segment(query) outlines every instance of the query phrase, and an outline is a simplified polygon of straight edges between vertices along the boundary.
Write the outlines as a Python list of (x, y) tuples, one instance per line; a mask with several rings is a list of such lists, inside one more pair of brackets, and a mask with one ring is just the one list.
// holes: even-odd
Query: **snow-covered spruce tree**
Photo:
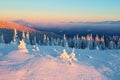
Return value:
[(114, 43), (115, 42), (111, 41), (109, 43), (109, 49), (114, 49)]
[(60, 58), (64, 60), (70, 61), (69, 55), (67, 53), (65, 49), (64, 49), (60, 55)]
[(22, 39), (25, 39), (25, 32), (23, 30), (22, 35)]
[(104, 50), (106, 48), (105, 43), (104, 36), (102, 36), (100, 40), (100, 49)]
[(47, 38), (46, 34), (44, 34), (43, 39), (43, 43), (41, 44), (46, 45), (47, 45)]
[(60, 46), (60, 39), (58, 37), (56, 40), (56, 46)]
[(25, 41), (27, 45), (30, 44), (29, 32), (27, 32), (25, 37)]
[(50, 45), (50, 41), (48, 36), (47, 35), (46, 44), (46, 45)]
[(3, 33), (0, 35), (0, 43), (5, 43)]
[(57, 46), (57, 41), (54, 37), (53, 42), (54, 42), (54, 46)]
[(20, 43), (18, 47), (19, 50), (23, 52), (28, 52), (27, 47), (26, 49), (26, 44), (23, 39), (20, 41)]
[(36, 43), (37, 45), (36, 38), (35, 36), (32, 40), (32, 45), (36, 45)]
[(99, 39), (98, 35), (96, 35), (94, 43), (94, 49), (100, 50), (99, 49), (100, 44), (98, 43), (100, 43), (100, 39)]
[(62, 46), (63, 40), (61, 38), (59, 41), (59, 46)]
[(16, 44), (16, 43), (20, 42), (18, 40), (18, 37), (16, 29), (14, 29), (14, 33), (13, 40), (12, 42)]
[(120, 49), (120, 37), (117, 42), (117, 49)]
[(84, 49), (87, 47), (87, 42), (85, 37), (83, 35), (81, 38), (81, 48)]
[(50, 45), (53, 46), (54, 46), (54, 39), (51, 37), (50, 41)]
[(76, 37), (76, 48), (79, 49), (80, 47), (80, 40), (77, 34)]
[(87, 35), (87, 49), (93, 49), (93, 42), (92, 33), (91, 35)]
[(77, 41), (75, 36), (74, 35), (73, 42), (73, 47), (76, 48), (77, 48)]
[(70, 60), (73, 61), (77, 61), (77, 57), (76, 59), (74, 49), (73, 47), (72, 52), (69, 57), (70, 57)]
[(73, 47), (77, 49), (81, 48), (80, 47), (80, 40), (77, 34), (75, 37), (74, 35), (73, 42)]
[(73, 42), (71, 38), (69, 40), (68, 38), (68, 43), (69, 47), (73, 47)]
[(64, 33), (63, 40), (63, 47), (69, 48), (68, 47), (68, 41), (67, 43), (66, 35)]

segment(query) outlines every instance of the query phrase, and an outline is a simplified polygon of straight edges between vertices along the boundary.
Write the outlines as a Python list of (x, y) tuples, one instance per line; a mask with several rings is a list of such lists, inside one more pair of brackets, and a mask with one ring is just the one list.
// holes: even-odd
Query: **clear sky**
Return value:
[(66, 21), (64, 22), (71, 21), (97, 21), (114, 20), (120, 20), (120, 0), (0, 0), (0, 18), (3, 19), (11, 20), (12, 19), (22, 19), (34, 21), (48, 22), (50, 21), (55, 22), (53, 21), (57, 22)]

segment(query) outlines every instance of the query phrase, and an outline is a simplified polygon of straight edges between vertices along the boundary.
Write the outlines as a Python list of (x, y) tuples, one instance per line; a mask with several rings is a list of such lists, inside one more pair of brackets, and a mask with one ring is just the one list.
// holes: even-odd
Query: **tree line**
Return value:
[(21, 32), (17, 31), (16, 29), (12, 30), (0, 29), (3, 31), (0, 31), (0, 43), (4, 43), (8, 44), (10, 43), (19, 44), (20, 40), (23, 39), (27, 45), (36, 45), (51, 46), (58, 46), (69, 47), (79, 49), (91, 49), (91, 50), (95, 49), (99, 50), (112, 49), (120, 49), (120, 37), (118, 36), (107, 37), (103, 36), (99, 37), (97, 34), (94, 38), (92, 35), (93, 34), (89, 34), (85, 36), (82, 36), (76, 35), (72, 38), (67, 38), (65, 34), (64, 33), (63, 38), (58, 37), (54, 37), (54, 34), (53, 36), (49, 36), (49, 34), (38, 33), (34, 33), (24, 32), (25, 31)]

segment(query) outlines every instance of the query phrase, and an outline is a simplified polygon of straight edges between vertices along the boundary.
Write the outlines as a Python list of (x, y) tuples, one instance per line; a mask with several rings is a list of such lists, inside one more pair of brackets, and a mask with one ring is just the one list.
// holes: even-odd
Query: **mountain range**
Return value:
[(6, 21), (0, 20), (0, 29), (14, 30), (15, 29), (18, 31), (23, 32), (21, 31), (27, 32), (31, 32), (35, 34), (41, 35), (45, 34), (50, 37), (57, 37), (61, 38), (62, 36), (55, 33), (46, 31), (38, 30), (37, 29), (30, 26), (31, 24), (24, 21), (21, 22), (21, 24), (13, 21)]
[(23, 25), (12, 22), (8, 21), (4, 21), (0, 20), (0, 28), (7, 29), (16, 29), (18, 31), (31, 32), (36, 32), (36, 30), (29, 27), (23, 26)]
[(15, 20), (12, 22), (14, 22), (18, 24), (24, 25), (24, 26), (28, 25), (26, 26), (31, 27), (35, 29), (49, 32), (53, 32), (61, 35), (65, 34), (70, 37), (72, 37), (77, 34), (81, 36), (84, 35), (90, 34), (93, 33), (91, 34), (95, 35), (97, 34), (102, 36), (103, 35), (110, 36), (117, 35), (115, 36), (120, 36), (120, 21), (111, 21), (113, 20), (108, 21), (94, 22), (72, 22), (74, 21), (66, 22), (52, 23), (48, 22), (44, 23), (40, 22), (31, 22), (23, 20)]

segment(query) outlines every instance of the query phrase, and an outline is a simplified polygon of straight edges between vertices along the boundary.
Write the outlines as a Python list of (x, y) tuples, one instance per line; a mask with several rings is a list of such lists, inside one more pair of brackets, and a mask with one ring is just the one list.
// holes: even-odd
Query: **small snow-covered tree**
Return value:
[(102, 36), (100, 40), (100, 49), (105, 49), (105, 43), (104, 36)]
[(27, 32), (25, 38), (25, 40), (26, 44), (30, 44), (29, 32)]
[(17, 36), (18, 38), (16, 29), (14, 29), (14, 34), (13, 39), (13, 43), (16, 43), (17, 41)]
[(35, 36), (32, 40), (32, 45), (36, 45), (36, 43), (37, 45), (36, 38)]
[(85, 37), (83, 35), (81, 38), (81, 48), (84, 49), (87, 47), (87, 42)]
[(47, 38), (46, 34), (44, 34), (43, 39), (43, 45), (47, 45)]
[(22, 39), (25, 39), (25, 32), (23, 30), (22, 35)]
[(67, 47), (66, 48), (68, 47), (68, 43), (66, 37), (66, 35), (64, 33), (63, 40), (63, 47)]
[(63, 40), (61, 38), (59, 41), (59, 46), (62, 46)]
[(51, 37), (50, 44), (52, 46), (54, 46), (54, 41), (53, 37)]
[(60, 46), (60, 39), (58, 37), (56, 40), (56, 46)]
[(38, 45), (33, 45), (33, 49), (31, 49), (35, 52), (39, 52), (39, 48)]
[(94, 49), (100, 50), (99, 49), (100, 43), (99, 45), (100, 41), (99, 43), (100, 40), (98, 36), (99, 35), (96, 35), (94, 43)]
[(1, 34), (0, 39), (0, 43), (5, 43), (3, 34)]
[(67, 53), (65, 49), (64, 49), (60, 55), (60, 58), (64, 60), (70, 61), (69, 55)]
[(77, 61), (77, 58), (75, 56), (74, 49), (73, 47), (72, 52), (70, 55), (70, 60), (73, 61)]
[(69, 47), (73, 47), (73, 43), (71, 37), (68, 41), (68, 43)]
[(76, 37), (76, 48), (79, 49), (80, 47), (80, 40), (77, 34)]
[(93, 40), (92, 33), (91, 35), (87, 35), (87, 49), (93, 49)]
[(50, 41), (48, 36), (47, 35), (46, 44), (47, 45), (49, 46), (50, 45)]
[(18, 45), (18, 49), (24, 51), (24, 52), (28, 52), (27, 47), (26, 49), (26, 44), (23, 39), (20, 41), (19, 47)]
[(109, 49), (114, 49), (114, 43), (115, 42), (111, 41), (109, 43)]
[(76, 37), (74, 35), (73, 42), (73, 47), (77, 48), (77, 44), (76, 46), (77, 42)]
[(120, 49), (120, 37), (117, 42), (117, 49)]

